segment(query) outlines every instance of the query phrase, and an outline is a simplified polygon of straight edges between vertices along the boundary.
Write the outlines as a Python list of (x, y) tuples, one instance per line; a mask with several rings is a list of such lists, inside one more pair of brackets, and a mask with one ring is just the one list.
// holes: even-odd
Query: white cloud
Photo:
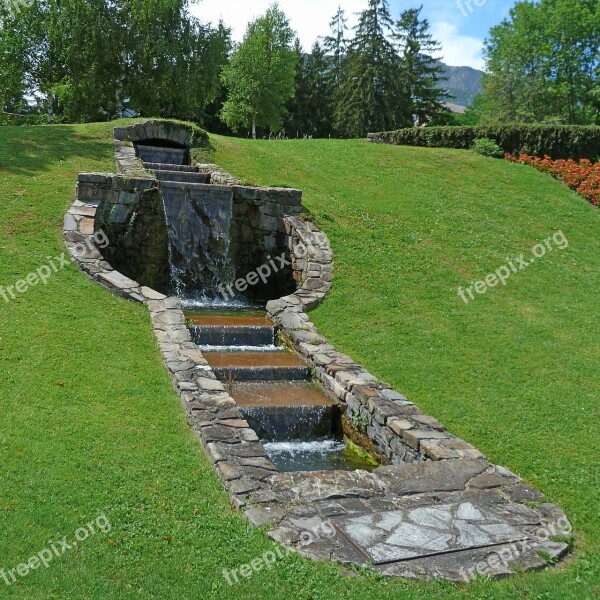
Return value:
[[(310, 49), (319, 36), (327, 35), (329, 31), (329, 23), (337, 10), (340, 0), (280, 0), (279, 4), (290, 20), (292, 28), (296, 31), (306, 52)], [(204, 0), (192, 7), (192, 13), (203, 21), (216, 23), (221, 19), (231, 28), (234, 40), (241, 41), (250, 21), (265, 13), (268, 7), (273, 4), (273, 0)], [(431, 19), (433, 35), (443, 44), (443, 60), (451, 65), (467, 65), (477, 68), (483, 68), (483, 61), (481, 56), (482, 40), (459, 33), (458, 26), (446, 20), (438, 20), (435, 16)], [(365, 0), (343, 0), (341, 4), (346, 13), (350, 27), (356, 23), (356, 13), (364, 9)]]
[(433, 37), (441, 43), (442, 47), (442, 59), (446, 64), (454, 66), (470, 66), (477, 69), (483, 69), (484, 65), (484, 61), (482, 55), (483, 41), (475, 37), (460, 34), (456, 25), (451, 24), (447, 22), (434, 22), (431, 26)]
[[(327, 35), (329, 31), (329, 23), (337, 11), (340, 0), (279, 0), (280, 7), (290, 20), (292, 28), (296, 31), (305, 50), (309, 50), (318, 37)], [(266, 12), (269, 6), (273, 4), (274, 0), (246, 0), (242, 2), (238, 0), (204, 0), (192, 8), (192, 13), (203, 21), (217, 22), (222, 18), (226, 25), (231, 27), (234, 40), (239, 41), (243, 38), (248, 23)], [(348, 18), (348, 25), (352, 26), (356, 21), (354, 13), (364, 9), (364, 0), (346, 0), (341, 4)]]

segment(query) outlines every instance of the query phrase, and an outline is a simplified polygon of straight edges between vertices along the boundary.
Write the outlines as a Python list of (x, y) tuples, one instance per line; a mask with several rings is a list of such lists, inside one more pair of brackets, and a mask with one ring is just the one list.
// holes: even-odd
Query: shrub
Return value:
[(369, 141), (414, 146), (437, 147), (463, 149), (471, 149), (478, 138), (487, 138), (494, 141), (506, 153), (517, 155), (523, 154), (542, 157), (549, 156), (555, 159), (588, 159), (596, 162), (600, 155), (600, 127), (594, 126), (515, 125), (514, 126), (478, 127), (436, 127), (408, 128), (389, 132), (369, 134)]
[(472, 148), (474, 152), (487, 157), (496, 158), (504, 158), (504, 153), (501, 147), (492, 140), (485, 138), (479, 138), (475, 140)]
[(506, 158), (509, 161), (532, 166), (538, 170), (549, 174), (562, 181), (567, 185), (585, 198), (591, 203), (596, 206), (600, 205), (600, 162), (593, 164), (588, 159), (583, 159), (579, 162), (572, 160), (554, 160), (547, 156), (543, 158), (522, 154), (518, 156), (513, 156), (507, 153)]

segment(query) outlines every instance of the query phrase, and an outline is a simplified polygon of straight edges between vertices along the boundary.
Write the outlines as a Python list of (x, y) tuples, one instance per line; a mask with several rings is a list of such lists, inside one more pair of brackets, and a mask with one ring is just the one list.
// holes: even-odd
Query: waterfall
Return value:
[(339, 410), (336, 406), (320, 405), (293, 405), (289, 406), (242, 406), (241, 410), (247, 420), (262, 440), (277, 441), (302, 440), (306, 441), (323, 440), (333, 437), (341, 437), (336, 435), (337, 423), (339, 419)]
[(169, 261), (172, 293), (186, 301), (198, 303), (209, 303), (222, 297), (218, 287), (231, 284), (235, 278), (235, 269), (230, 256), (231, 243), (230, 238), (230, 229), (233, 210), (233, 194), (231, 190), (201, 184), (193, 185), (177, 182), (161, 182), (160, 187), (169, 239)]

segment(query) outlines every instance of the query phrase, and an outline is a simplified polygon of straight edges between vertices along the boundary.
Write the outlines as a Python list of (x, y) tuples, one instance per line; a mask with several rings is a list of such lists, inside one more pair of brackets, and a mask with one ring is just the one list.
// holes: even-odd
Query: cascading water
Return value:
[(222, 297), (218, 287), (231, 284), (235, 278), (235, 268), (230, 257), (231, 243), (230, 229), (233, 210), (233, 195), (231, 191), (214, 186), (201, 184), (187, 185), (180, 182), (161, 182), (160, 187), (169, 239), (169, 260), (172, 292), (186, 302), (199, 304), (212, 303)]
[(224, 299), (223, 291), (235, 281), (237, 270), (233, 259), (237, 246), (230, 241), (237, 228), (233, 221), (233, 189), (194, 181), (206, 175), (167, 168), (157, 170), (168, 236), (168, 255), (171, 292), (183, 301), (193, 338), (218, 378), (234, 386), (232, 393), (246, 419), (264, 442), (269, 456), (281, 471), (336, 469), (372, 469), (373, 465), (353, 450), (344, 439), (339, 408), (310, 382), (310, 369), (299, 357), (277, 344), (274, 325), (266, 317), (263, 305), (257, 314), (246, 299)]
[(341, 431), (335, 429), (339, 421), (339, 410), (336, 406), (324, 405), (289, 405), (291, 406), (245, 407), (240, 408), (246, 419), (257, 433), (261, 439), (269, 441), (310, 440), (323, 440), (335, 438), (341, 438)]
[(360, 454), (344, 439), (338, 407), (330, 405), (272, 405), (270, 406), (242, 406), (241, 410), (245, 418), (261, 439), (270, 458), (280, 471), (327, 470), (350, 470), (361, 469), (370, 471), (378, 464)]

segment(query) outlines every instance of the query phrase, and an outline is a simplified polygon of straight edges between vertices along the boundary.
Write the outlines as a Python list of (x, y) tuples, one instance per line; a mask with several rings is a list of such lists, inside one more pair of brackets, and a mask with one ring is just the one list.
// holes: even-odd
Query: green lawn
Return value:
[[(372, 575), (345, 574), (338, 566), (290, 557), (236, 585), (228, 586), (221, 570), (238, 568), (274, 547), (264, 533), (251, 529), (233, 509), (189, 428), (154, 341), (146, 309), (114, 297), (71, 265), (9, 303), (0, 303), (0, 598), (46, 599), (121, 598), (313, 600), (330, 599), (526, 599), (597, 598), (600, 581), (600, 473), (599, 464), (600, 331), (597, 291), (600, 287), (600, 212), (551, 178), (527, 168), (456, 151), (376, 146), (360, 141), (254, 142), (213, 137), (214, 161), (250, 182), (294, 186), (305, 190), (305, 204), (333, 243), (337, 273), (330, 298), (311, 316), (325, 335), (375, 374), (393, 384), (449, 428), (541, 490), (570, 514), (578, 541), (574, 557), (556, 570), (464, 585), (383, 580)], [(62, 252), (61, 217), (72, 202), (77, 171), (114, 171), (111, 125), (0, 128), (0, 286), (11, 285)], [(457, 297), (457, 287), (470, 285), (562, 228), (569, 240), (569, 249), (553, 252), (507, 282), (466, 305)], [(97, 534), (7, 587), (1, 575), (62, 538), (73, 540), (75, 531), (104, 513), (112, 531)]]

